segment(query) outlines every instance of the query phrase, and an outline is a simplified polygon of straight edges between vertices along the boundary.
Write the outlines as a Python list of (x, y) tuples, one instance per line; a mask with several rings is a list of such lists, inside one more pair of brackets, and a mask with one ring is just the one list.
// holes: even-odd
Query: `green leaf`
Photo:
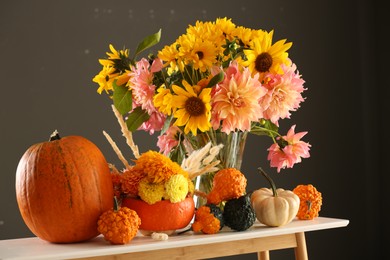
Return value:
[(153, 46), (159, 42), (161, 37), (161, 29), (156, 33), (146, 37), (138, 46), (135, 53), (135, 56), (142, 52), (143, 51)]
[(223, 81), (224, 77), (224, 74), (221, 70), (221, 72), (214, 76), (210, 81), (207, 86), (208, 87), (212, 87), (219, 83), (219, 82)]
[(113, 87), (114, 87), (113, 100), (114, 105), (119, 112), (123, 115), (128, 112), (132, 110), (132, 92), (126, 87), (122, 85), (118, 87), (114, 82)]
[(162, 134), (166, 132), (169, 128), (171, 124), (171, 122), (173, 119), (173, 115), (171, 115), (167, 117), (162, 128), (161, 133)]
[(144, 110), (140, 107), (137, 107), (130, 113), (126, 121), (127, 126), (129, 131), (133, 132), (134, 131), (135, 131), (146, 121), (150, 118), (150, 115)]
[(265, 129), (261, 127), (257, 126), (253, 126), (251, 129), (250, 133), (261, 136), (264, 135), (268, 136), (269, 134), (268, 130)]
[(264, 135), (272, 137), (276, 137), (278, 132), (278, 127), (269, 120), (261, 120), (261, 123), (259, 122), (252, 124), (250, 133), (261, 136), (262, 135)]

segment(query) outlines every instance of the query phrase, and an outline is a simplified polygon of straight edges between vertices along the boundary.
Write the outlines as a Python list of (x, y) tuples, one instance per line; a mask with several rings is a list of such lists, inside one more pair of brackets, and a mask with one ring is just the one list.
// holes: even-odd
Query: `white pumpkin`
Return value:
[(261, 188), (261, 189), (254, 191), (251, 196), (251, 203), (256, 215), (256, 217), (260, 223), (269, 226), (281, 226), (289, 223), (295, 218), (299, 208), (300, 202), (299, 197), (290, 190), (286, 190), (279, 188), (275, 190), (276, 194), (274, 193), (272, 189), (265, 188)]
[(299, 209), (300, 203), (300, 199), (293, 191), (287, 190), (280, 188), (276, 189), (276, 187), (272, 179), (260, 168), (258, 169), (268, 181), (271, 185), (271, 189), (266, 188), (262, 188), (254, 191), (251, 195), (251, 203), (256, 215), (256, 217), (260, 223), (269, 226), (277, 227), (278, 226), (282, 226), (291, 222), (296, 216)]

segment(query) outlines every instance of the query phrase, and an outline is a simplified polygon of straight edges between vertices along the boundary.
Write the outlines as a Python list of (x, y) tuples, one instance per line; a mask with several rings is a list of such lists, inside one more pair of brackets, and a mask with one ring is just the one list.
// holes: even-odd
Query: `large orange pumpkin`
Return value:
[(192, 197), (188, 197), (184, 200), (176, 203), (172, 203), (168, 200), (162, 200), (157, 202), (153, 204), (149, 204), (142, 200), (137, 198), (124, 198), (122, 201), (122, 205), (136, 211), (141, 220), (140, 230), (149, 231), (173, 231), (179, 229), (185, 228), (190, 222), (194, 215), (195, 209), (194, 201)]
[(16, 174), (16, 193), (17, 201), (22, 218), (30, 230), (38, 237), (44, 240), (55, 243), (72, 243), (88, 240), (98, 235), (97, 224), (100, 215), (113, 207), (113, 187), (109, 168), (105, 157), (96, 145), (84, 137), (78, 136), (69, 136), (60, 138), (57, 132), (54, 132), (49, 141), (32, 145), (24, 154), (18, 163)]

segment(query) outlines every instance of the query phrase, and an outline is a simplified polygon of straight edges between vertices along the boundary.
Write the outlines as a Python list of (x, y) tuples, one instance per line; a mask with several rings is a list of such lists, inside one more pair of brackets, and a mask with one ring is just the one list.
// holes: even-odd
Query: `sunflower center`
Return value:
[(127, 57), (125, 56), (121, 56), (120, 59), (114, 59), (114, 66), (117, 72), (125, 72), (125, 71), (130, 69), (129, 63), (130, 64), (131, 64), (131, 60)]
[(199, 116), (203, 114), (204, 114), (206, 107), (205, 109), (205, 105), (202, 101), (202, 100), (196, 97), (191, 97), (187, 99), (185, 103), (185, 107), (186, 111), (191, 115), (189, 116)]
[(200, 51), (197, 51), (196, 53), (198, 56), (199, 60), (202, 60), (204, 56), (204, 53)]
[(255, 61), (255, 69), (259, 72), (265, 72), (269, 71), (269, 70), (272, 65), (273, 60), (271, 55), (269, 53), (265, 52), (257, 56), (256, 60)]

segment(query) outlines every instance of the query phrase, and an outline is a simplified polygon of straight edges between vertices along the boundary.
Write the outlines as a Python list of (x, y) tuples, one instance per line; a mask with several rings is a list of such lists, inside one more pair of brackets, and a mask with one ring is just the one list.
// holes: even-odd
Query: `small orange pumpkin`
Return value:
[(293, 191), (300, 199), (300, 206), (297, 214), (297, 218), (301, 220), (311, 220), (319, 216), (319, 211), (321, 210), (322, 202), (322, 193), (317, 190), (312, 184), (305, 185), (301, 184), (296, 186)]
[(141, 199), (129, 197), (122, 200), (122, 207), (127, 207), (131, 209), (136, 211), (141, 220), (140, 230), (149, 231), (172, 231), (186, 227), (190, 222), (194, 215), (195, 209), (194, 201), (192, 197), (188, 197), (184, 200), (176, 203), (172, 203), (168, 200), (162, 200), (157, 202), (153, 204), (149, 204)]
[(16, 196), (20, 212), (24, 221), (33, 234), (44, 240), (55, 243), (69, 243), (85, 241), (98, 235), (97, 222), (100, 215), (113, 207), (113, 186), (108, 164), (102, 153), (96, 145), (84, 137), (78, 136), (69, 136), (61, 138), (55, 130), (48, 142), (44, 142), (32, 145), (23, 155), (18, 164), (16, 174)]
[(140, 226), (141, 220), (136, 212), (126, 207), (119, 207), (116, 197), (114, 199), (114, 208), (110, 210), (104, 212), (100, 217), (98, 221), (98, 230), (104, 237), (108, 241), (112, 244), (126, 244), (130, 242), (136, 235)]
[(218, 171), (215, 175), (213, 179), (213, 184), (212, 189), (208, 195), (207, 193), (207, 203), (214, 204), (218, 204), (222, 202), (222, 201), (226, 201), (232, 199), (236, 199), (240, 197), (246, 193), (247, 180), (244, 174), (240, 170), (233, 168), (225, 168)]

